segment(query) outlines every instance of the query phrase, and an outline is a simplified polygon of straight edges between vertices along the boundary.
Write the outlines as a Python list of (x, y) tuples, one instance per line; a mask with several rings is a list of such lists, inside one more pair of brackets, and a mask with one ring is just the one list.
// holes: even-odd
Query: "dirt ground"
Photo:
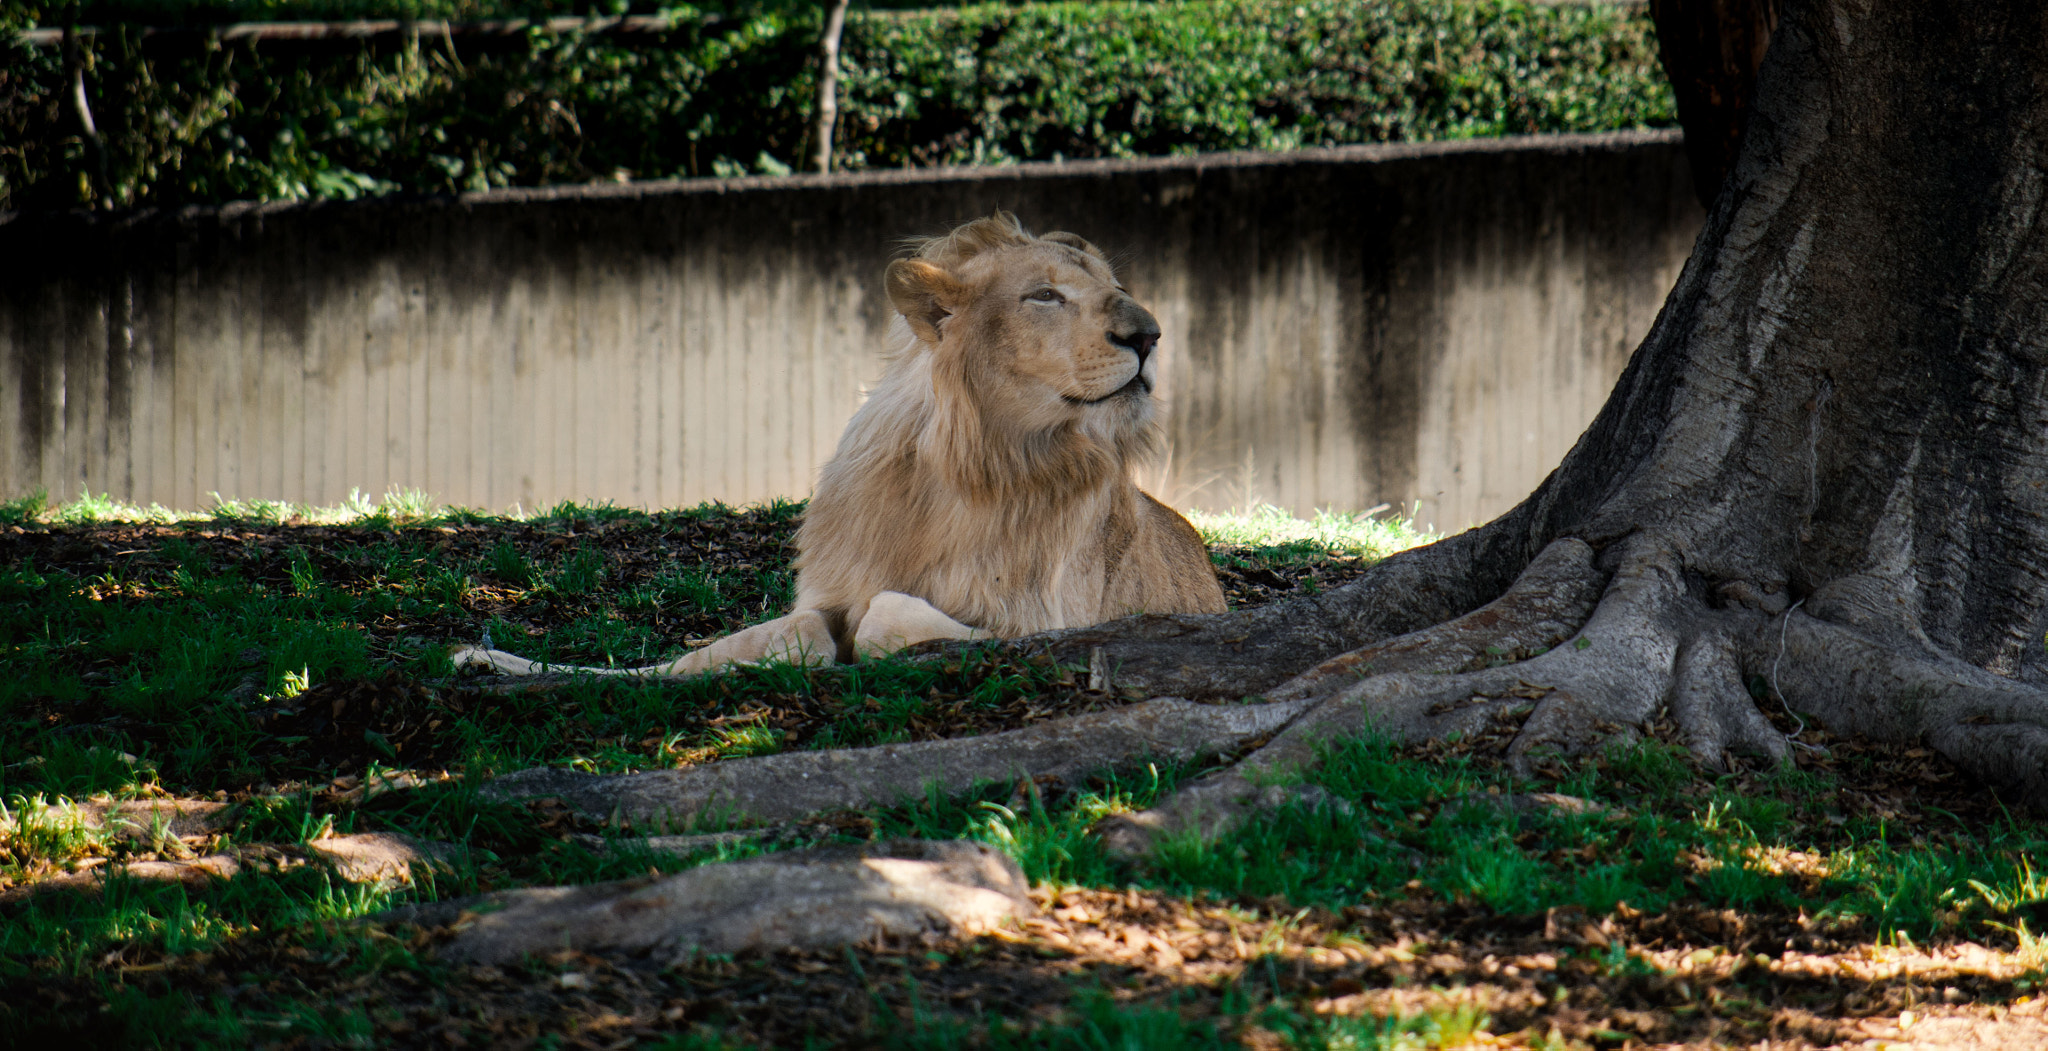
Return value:
[[(1115, 1003), (1161, 1005), (1184, 1021), (1212, 1023), (1230, 1044), (1255, 1048), (1297, 1046), (1287, 1037), (1335, 1016), (1448, 1016), (1470, 1022), (1444, 1046), (2033, 1048), (2048, 1046), (2048, 1013), (2026, 990), (2015, 956), (1972, 943), (1884, 947), (1831, 937), (1800, 916), (1746, 917), (1723, 909), (1593, 917), (1572, 909), (1510, 919), (1423, 900), (1358, 906), (1336, 912), (1102, 889), (1040, 887), (1038, 917), (976, 940), (864, 946), (838, 954), (777, 953), (681, 964), (565, 953), (518, 968), (343, 968), (313, 949), (253, 938), (217, 953), (158, 960), (110, 954), (105, 973), (159, 994), (178, 989), (249, 1018), (275, 1017), (308, 1002), (375, 1020), (375, 1046), (414, 1048), (552, 1046), (619, 1049), (703, 1025), (758, 1047), (893, 1047), (949, 1023), (971, 1030), (993, 1019), (1072, 1025), (1084, 1017), (1075, 990), (1094, 990)], [(39, 992), (90, 1011), (104, 994), (89, 983), (58, 983)], [(430, 950), (435, 937), (399, 928), (391, 949)], [(1647, 965), (1619, 972), (1598, 963), (1610, 951), (1626, 952)]]

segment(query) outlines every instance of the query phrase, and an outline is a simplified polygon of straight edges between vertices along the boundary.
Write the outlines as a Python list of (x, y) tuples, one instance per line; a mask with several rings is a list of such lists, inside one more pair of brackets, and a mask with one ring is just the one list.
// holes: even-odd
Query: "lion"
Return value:
[[(573, 669), (613, 674), (674, 675), (776, 657), (810, 663), (854, 660), (934, 639), (1011, 638), (1142, 613), (1219, 613), (1227, 607), (1202, 539), (1185, 518), (1137, 488), (1130, 470), (1156, 447), (1159, 429), (1155, 384), (1160, 325), (1124, 288), (1101, 251), (1079, 236), (1062, 232), (1033, 236), (1009, 213), (1000, 212), (923, 241), (884, 273), (898, 352), (851, 421), (820, 477), (797, 535), (795, 613), (738, 632), (668, 664), (636, 669)], [(547, 669), (498, 651), (467, 650), (457, 660), (518, 674)]]

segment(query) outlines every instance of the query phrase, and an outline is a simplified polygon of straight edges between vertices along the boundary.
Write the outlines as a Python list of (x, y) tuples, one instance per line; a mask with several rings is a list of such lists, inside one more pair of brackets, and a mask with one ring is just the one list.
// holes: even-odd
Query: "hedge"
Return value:
[[(681, 8), (664, 47), (637, 47), (533, 30), (528, 51), (469, 57), (433, 38), (391, 51), (364, 45), (320, 55), (217, 44), (188, 57), (145, 56), (134, 28), (116, 25), (89, 41), (84, 81), (105, 146), (106, 180), (68, 111), (61, 49), (0, 43), (0, 208), (164, 205), (231, 200), (345, 197), (386, 192), (441, 193), (500, 186), (784, 171), (804, 151), (819, 9), (799, 4), (719, 16)], [(908, 12), (859, 11), (847, 25), (835, 164), (848, 169), (1142, 155), (1667, 126), (1676, 120), (1648, 16), (1639, 8), (1485, 0), (1186, 0), (977, 6)]]

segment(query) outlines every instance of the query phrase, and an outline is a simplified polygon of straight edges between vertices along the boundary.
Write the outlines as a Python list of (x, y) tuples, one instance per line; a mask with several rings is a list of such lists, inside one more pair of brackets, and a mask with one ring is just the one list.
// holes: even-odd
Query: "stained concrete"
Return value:
[(61, 500), (87, 490), (138, 503), (203, 508), (211, 495), (324, 503), (411, 486), (447, 502), (498, 509), (576, 499), (655, 507), (804, 495), (883, 359), (888, 314), (879, 275), (903, 239), (1005, 207), (1036, 230), (1072, 229), (1103, 247), (1162, 323), (1161, 394), (1171, 403), (1171, 458), (1145, 481), (1179, 506), (1229, 507), (1262, 500), (1297, 511), (1395, 504), (1446, 530), (1486, 520), (1526, 494), (1577, 439), (1662, 304), (1701, 221), (1676, 133), (1622, 133), (1141, 160), (597, 186), (309, 205), (243, 205), (123, 215), (0, 213), (0, 496), (42, 487)]

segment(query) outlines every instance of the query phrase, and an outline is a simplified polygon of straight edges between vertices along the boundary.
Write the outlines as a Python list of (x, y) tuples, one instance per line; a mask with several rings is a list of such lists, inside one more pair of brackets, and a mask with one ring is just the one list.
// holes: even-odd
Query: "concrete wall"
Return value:
[(1415, 504), (1440, 529), (1480, 522), (1510, 506), (1545, 476), (1591, 418), (1676, 277), (1700, 221), (1675, 133), (1551, 137), (1155, 160), (494, 192), (449, 199), (220, 208), (113, 218), (25, 213), (0, 217), (0, 496), (42, 487), (60, 499), (86, 491), (180, 508), (205, 507), (209, 494), (332, 504), (351, 492), (416, 486), (445, 501), (497, 509), (575, 499), (659, 507), (804, 494), (879, 365), (889, 310), (878, 280), (899, 239), (1006, 207), (1035, 229), (1072, 229), (1101, 245), (1163, 324), (1162, 392), (1171, 406), (1172, 461), (1153, 481), (1185, 507), (1268, 501), (1297, 510)]

